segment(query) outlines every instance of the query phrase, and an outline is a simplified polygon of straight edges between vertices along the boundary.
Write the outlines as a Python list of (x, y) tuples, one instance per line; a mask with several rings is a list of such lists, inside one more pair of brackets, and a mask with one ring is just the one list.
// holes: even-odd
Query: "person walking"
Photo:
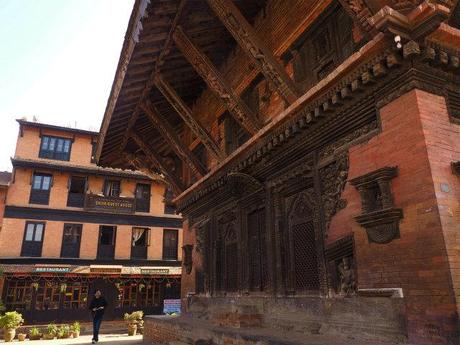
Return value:
[(98, 339), (99, 331), (104, 313), (107, 303), (102, 294), (100, 290), (95, 290), (94, 297), (91, 302), (89, 308), (91, 310), (93, 318), (93, 333), (92, 344), (98, 343)]

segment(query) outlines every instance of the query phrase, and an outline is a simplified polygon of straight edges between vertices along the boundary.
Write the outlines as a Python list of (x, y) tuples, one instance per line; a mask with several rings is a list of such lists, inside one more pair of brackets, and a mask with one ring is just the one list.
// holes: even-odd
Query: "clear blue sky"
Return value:
[(95, 130), (99, 130), (106, 104), (110, 91), (129, 18), (135, 0), (0, 0), (0, 170), (11, 170), (10, 158), (14, 153), (18, 129), (16, 118), (27, 117), (30, 121), (34, 115), (41, 122)]

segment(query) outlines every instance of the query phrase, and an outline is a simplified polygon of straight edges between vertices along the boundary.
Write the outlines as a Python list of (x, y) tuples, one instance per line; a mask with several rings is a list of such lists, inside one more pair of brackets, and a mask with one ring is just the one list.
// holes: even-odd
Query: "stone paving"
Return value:
[[(103, 334), (99, 336), (99, 340), (98, 344), (111, 345), (133, 345), (142, 344), (142, 335), (130, 336), (126, 334)], [(31, 341), (27, 340), (24, 342), (19, 342), (16, 338), (12, 344), (22, 344), (45, 345), (43, 344), (52, 345), (81, 344), (91, 344), (92, 335), (83, 335), (78, 338), (74, 339), (63, 339)], [(0, 343), (4, 343), (4, 341), (0, 339)]]

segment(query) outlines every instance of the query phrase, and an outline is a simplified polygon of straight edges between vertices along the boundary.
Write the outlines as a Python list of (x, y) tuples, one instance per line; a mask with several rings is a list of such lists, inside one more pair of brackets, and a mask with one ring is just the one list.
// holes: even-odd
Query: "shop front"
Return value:
[(135, 310), (143, 310), (145, 314), (162, 314), (164, 299), (180, 299), (180, 267), (151, 268), (99, 266), (95, 267), (88, 266), (52, 267), (22, 266), (20, 271), (13, 266), (6, 266), (4, 276), (5, 280), (2, 297), (7, 310), (15, 310), (22, 313), (27, 323), (60, 322), (78, 320), (83, 321), (91, 319), (88, 306), (94, 293), (97, 289), (101, 290), (108, 303), (105, 318), (108, 320), (121, 319), (126, 312), (131, 312)]

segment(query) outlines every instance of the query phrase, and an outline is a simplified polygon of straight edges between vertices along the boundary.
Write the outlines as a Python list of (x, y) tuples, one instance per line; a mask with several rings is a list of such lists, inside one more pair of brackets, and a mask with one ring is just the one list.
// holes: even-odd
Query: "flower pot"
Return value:
[(73, 339), (74, 338), (78, 338), (80, 334), (80, 331), (73, 331), (72, 334)]
[(137, 333), (143, 335), (144, 327), (145, 326), (137, 326)]
[(53, 340), (55, 337), (55, 335), (53, 334), (43, 334), (43, 339), (48, 340)]
[(128, 324), (128, 335), (131, 336), (135, 336), (137, 332), (137, 325), (135, 324)]
[(31, 335), (29, 333), (29, 338), (31, 341), (34, 340), (40, 340), (42, 336), (41, 334)]
[(13, 328), (14, 329), (9, 329), (5, 328), (4, 331), (4, 341), (7, 342), (12, 342), (15, 336), (16, 332), (17, 331)]
[(23, 333), (19, 333), (18, 336), (18, 341), (25, 341), (27, 335)]

